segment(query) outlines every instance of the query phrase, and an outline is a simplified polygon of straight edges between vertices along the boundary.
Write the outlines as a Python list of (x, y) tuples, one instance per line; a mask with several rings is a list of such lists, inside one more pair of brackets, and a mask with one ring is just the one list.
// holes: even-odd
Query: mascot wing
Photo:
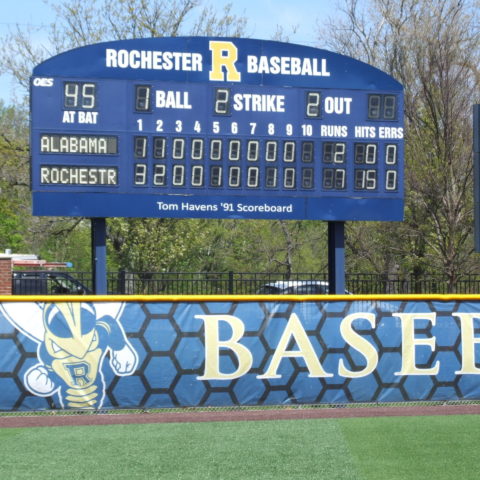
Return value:
[(37, 342), (43, 341), (45, 330), (43, 322), (43, 303), (29, 302), (2, 302), (0, 305), (0, 313), (17, 329), (31, 339)]
[(96, 311), (97, 318), (101, 318), (104, 316), (110, 316), (118, 322), (123, 312), (126, 303), (120, 302), (94, 302), (95, 311)]

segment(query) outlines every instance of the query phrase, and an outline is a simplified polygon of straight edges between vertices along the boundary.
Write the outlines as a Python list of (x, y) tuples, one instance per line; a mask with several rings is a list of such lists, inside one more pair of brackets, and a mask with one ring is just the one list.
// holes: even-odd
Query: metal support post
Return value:
[(98, 295), (107, 294), (107, 280), (106, 257), (106, 218), (91, 218), (91, 235), (92, 261), (93, 283), (93, 292)]
[(328, 222), (328, 257), (329, 289), (329, 293), (334, 294), (345, 294), (345, 260), (344, 237), (344, 232), (345, 222), (336, 222)]

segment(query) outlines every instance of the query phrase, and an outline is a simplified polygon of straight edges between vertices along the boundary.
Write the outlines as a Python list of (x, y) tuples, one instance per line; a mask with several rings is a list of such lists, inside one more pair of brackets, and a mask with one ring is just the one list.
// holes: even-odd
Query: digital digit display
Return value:
[(82, 82), (65, 82), (64, 89), (64, 105), (66, 108), (77, 109), (93, 109), (96, 104), (96, 86), (94, 83)]
[(135, 90), (135, 112), (147, 112), (151, 110), (150, 98), (151, 88), (148, 86), (140, 85), (136, 85)]
[(346, 220), (401, 220), (403, 216), (403, 88), (393, 77), (359, 61), (323, 50), (285, 43), (236, 38), (180, 37), (127, 40), (85, 46), (53, 57), (35, 67), (31, 81), (31, 178), (34, 214), (97, 217), (175, 217)]

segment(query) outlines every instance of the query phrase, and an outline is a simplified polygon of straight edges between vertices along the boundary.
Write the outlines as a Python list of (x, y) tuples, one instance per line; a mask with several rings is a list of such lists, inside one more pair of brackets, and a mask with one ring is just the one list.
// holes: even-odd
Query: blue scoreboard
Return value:
[(240, 38), (178, 37), (139, 39), (102, 43), (78, 48), (45, 60), (34, 69), (31, 81), (31, 181), (34, 215), (102, 217), (164, 217), (347, 220), (403, 220), (403, 88), (395, 79), (372, 66), (332, 52), (293, 44)]

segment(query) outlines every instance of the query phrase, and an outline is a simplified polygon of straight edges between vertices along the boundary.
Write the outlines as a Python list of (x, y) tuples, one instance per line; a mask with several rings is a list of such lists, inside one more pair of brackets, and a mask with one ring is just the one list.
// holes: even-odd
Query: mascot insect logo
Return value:
[(89, 409), (99, 409), (103, 404), (105, 393), (105, 382), (102, 370), (105, 356), (109, 352), (111, 368), (116, 375), (123, 376), (134, 374), (138, 361), (137, 354), (128, 340), (119, 320), (125, 304), (113, 303), (88, 303), (73, 302), (69, 303), (47, 303), (43, 304), (25, 303), (3, 303), (0, 307), (8, 320), (19, 330), (38, 343), (37, 355), (38, 363), (27, 370), (24, 376), (24, 383), (27, 389), (36, 396), (49, 397), (57, 394), (62, 408)]

